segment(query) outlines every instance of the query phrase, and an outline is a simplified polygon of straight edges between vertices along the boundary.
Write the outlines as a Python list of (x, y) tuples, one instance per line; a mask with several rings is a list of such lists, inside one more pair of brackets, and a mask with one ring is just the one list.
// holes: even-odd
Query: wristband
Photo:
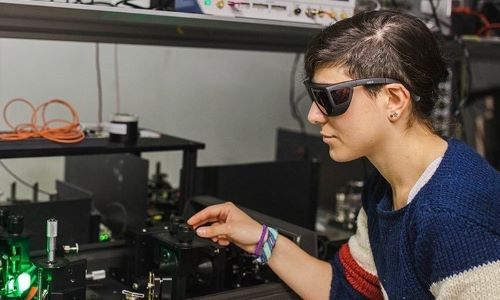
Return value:
[(271, 257), (272, 252), (276, 244), (278, 233), (276, 229), (268, 227), (267, 230), (268, 231), (267, 238), (262, 248), (262, 252), (261, 253), (254, 261), (258, 263), (262, 265), (268, 264), (267, 263)]
[(258, 257), (259, 256), (261, 255), (262, 248), (264, 243), (264, 239), (268, 230), (266, 229), (268, 228), (265, 224), (262, 226), (262, 230), (261, 235), (254, 252), (254, 256)]

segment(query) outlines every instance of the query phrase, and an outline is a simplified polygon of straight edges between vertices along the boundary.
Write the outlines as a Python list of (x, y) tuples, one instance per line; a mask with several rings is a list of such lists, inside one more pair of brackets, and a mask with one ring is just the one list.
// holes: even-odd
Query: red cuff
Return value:
[(379, 284), (379, 281), (377, 276), (371, 274), (365, 270), (355, 261), (350, 252), (348, 244), (347, 243), (342, 245), (339, 251), (339, 258), (342, 265), (344, 269), (344, 273), (347, 280), (355, 290), (361, 294), (369, 299), (383, 299), (381, 288)]

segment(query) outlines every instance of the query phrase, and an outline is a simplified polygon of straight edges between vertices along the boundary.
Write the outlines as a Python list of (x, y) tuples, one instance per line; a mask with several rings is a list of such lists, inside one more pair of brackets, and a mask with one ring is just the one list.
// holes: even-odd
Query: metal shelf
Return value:
[(65, 3), (43, 2), (20, 0), (0, 0), (0, 37), (93, 42), (136, 44), (215, 48), (239, 49), (290, 52), (304, 52), (311, 37), (321, 29), (320, 25), (252, 19), (220, 17), (206, 15), (116, 7)]
[(0, 141), (0, 159), (7, 158), (34, 157), (60, 156), (77, 155), (105, 154), (124, 153), (135, 153), (161, 151), (194, 151), (205, 148), (205, 144), (167, 135), (161, 134), (159, 138), (139, 138), (136, 144), (127, 144), (110, 142), (108, 138), (91, 137), (87, 136), (82, 142), (74, 144), (59, 144), (42, 138), (38, 138), (18, 141)]
[(468, 50), (470, 55), (470, 59), (476, 61), (500, 61), (500, 39), (471, 37), (463, 36), (463, 41)]

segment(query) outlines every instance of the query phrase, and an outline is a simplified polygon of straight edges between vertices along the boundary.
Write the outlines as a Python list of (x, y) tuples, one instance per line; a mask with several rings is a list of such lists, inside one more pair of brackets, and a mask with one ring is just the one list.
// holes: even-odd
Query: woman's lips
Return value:
[(336, 136), (332, 135), (322, 135), (322, 140), (323, 142), (328, 144), (332, 142), (333, 140), (337, 138)]
[(323, 138), (323, 139), (336, 138), (336, 136), (331, 134), (320, 133)]

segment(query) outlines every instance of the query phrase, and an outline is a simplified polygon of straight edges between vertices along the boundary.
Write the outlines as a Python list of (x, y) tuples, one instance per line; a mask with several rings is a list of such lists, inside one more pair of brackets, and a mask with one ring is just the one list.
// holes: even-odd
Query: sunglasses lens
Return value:
[(332, 110), (330, 102), (328, 98), (328, 96), (325, 90), (315, 89), (313, 89), (312, 92), (315, 102), (322, 113), (328, 115), (330, 114)]
[(315, 103), (318, 108), (324, 115), (331, 116), (336, 116), (341, 114), (345, 112), (348, 108), (352, 93), (353, 87), (347, 87), (332, 89), (328, 86), (314, 85), (309, 82), (305, 82), (308, 91), (311, 98)]
[(330, 92), (333, 100), (336, 105), (340, 105), (348, 101), (350, 97), (352, 88), (343, 88), (339, 89), (333, 90)]

